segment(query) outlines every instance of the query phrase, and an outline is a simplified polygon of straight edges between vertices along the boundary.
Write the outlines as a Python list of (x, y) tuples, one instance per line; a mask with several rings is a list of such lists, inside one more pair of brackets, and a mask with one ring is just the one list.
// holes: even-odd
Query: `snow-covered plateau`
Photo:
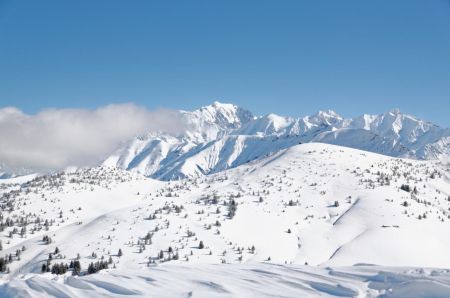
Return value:
[[(154, 179), (139, 172), (105, 164), (98, 167), (59, 172), (49, 175), (34, 175), (0, 180), (1, 297), (317, 297), (450, 297), (450, 164), (441, 160), (417, 160), (394, 157), (346, 147), (314, 142), (299, 144), (295, 141), (280, 149), (239, 164), (230, 164), (209, 172), (186, 175), (170, 181)], [(184, 160), (179, 169), (199, 168), (207, 155), (203, 153)], [(227, 140), (239, 140), (243, 134), (234, 135), (229, 133), (218, 138), (208, 148)], [(288, 129), (285, 121), (274, 117), (274, 130)], [(215, 165), (215, 156), (210, 154), (211, 164)], [(239, 148), (241, 158), (246, 148)], [(252, 138), (266, 137), (253, 133)], [(323, 115), (330, 124), (334, 121)]]

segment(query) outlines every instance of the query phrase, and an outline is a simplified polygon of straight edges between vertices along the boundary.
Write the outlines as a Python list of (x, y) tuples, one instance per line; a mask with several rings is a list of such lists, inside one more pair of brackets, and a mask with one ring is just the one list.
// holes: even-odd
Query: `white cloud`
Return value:
[(112, 104), (94, 110), (78, 109), (50, 109), (42, 111), (35, 115), (29, 115), (14, 107), (0, 108), (0, 161), (12, 169), (31, 168), (42, 170), (58, 169), (68, 166), (87, 166), (92, 165), (100, 161), (115, 150), (121, 143), (139, 134), (154, 131), (162, 131), (176, 134), (182, 132), (185, 126), (177, 111), (167, 110), (151, 111), (133, 104)]

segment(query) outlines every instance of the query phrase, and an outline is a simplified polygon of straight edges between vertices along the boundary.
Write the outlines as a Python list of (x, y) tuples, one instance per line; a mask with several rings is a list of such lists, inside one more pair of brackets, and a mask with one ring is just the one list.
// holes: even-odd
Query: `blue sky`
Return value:
[(345, 116), (354, 116), (363, 113), (379, 113), (395, 107), (444, 126), (450, 126), (450, 2), (440, 0), (318, 1), (230, 1), (80, 1), (16, 1), (0, 0), (0, 106), (15, 106), (31, 114), (45, 108), (93, 108), (111, 103), (133, 102), (151, 108), (159, 107), (193, 109), (216, 100), (235, 103), (251, 110), (256, 114), (275, 113), (296, 116), (310, 114), (320, 109), (333, 109)]

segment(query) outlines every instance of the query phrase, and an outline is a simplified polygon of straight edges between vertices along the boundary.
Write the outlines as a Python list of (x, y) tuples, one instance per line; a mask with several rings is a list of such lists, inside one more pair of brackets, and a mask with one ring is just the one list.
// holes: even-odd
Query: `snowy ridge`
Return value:
[(364, 115), (351, 119), (345, 119), (332, 110), (321, 111), (314, 115), (301, 118), (286, 117), (270, 114), (260, 117), (253, 117), (251, 113), (234, 105), (215, 102), (211, 105), (201, 108), (193, 112), (182, 111), (182, 115), (189, 124), (185, 133), (180, 136), (154, 133), (134, 140), (106, 160), (103, 165), (116, 166), (161, 180), (173, 180), (214, 173), (243, 164), (252, 160), (262, 158), (299, 143), (316, 142), (332, 144), (354, 148), (396, 157), (405, 157), (417, 159), (439, 159), (450, 155), (450, 129), (443, 129), (433, 124), (402, 113), (396, 109), (380, 115)]

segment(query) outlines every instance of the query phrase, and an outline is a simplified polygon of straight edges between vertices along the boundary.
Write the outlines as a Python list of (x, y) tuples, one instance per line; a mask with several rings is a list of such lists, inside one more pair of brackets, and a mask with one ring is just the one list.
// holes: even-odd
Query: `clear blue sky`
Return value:
[(450, 126), (450, 2), (441, 0), (315, 1), (263, 1), (188, 1), (152, 0), (140, 1), (47, 1), (43, 0), (17, 1), (0, 0), (0, 106), (16, 106), (31, 114), (47, 107), (80, 107), (93, 108), (104, 104), (130, 101), (150, 108), (161, 107), (192, 109), (216, 100), (236, 103), (259, 114), (271, 112), (295, 116), (310, 114), (320, 109), (333, 109), (345, 116), (354, 116), (364, 112), (379, 113), (396, 107), (444, 126)]

